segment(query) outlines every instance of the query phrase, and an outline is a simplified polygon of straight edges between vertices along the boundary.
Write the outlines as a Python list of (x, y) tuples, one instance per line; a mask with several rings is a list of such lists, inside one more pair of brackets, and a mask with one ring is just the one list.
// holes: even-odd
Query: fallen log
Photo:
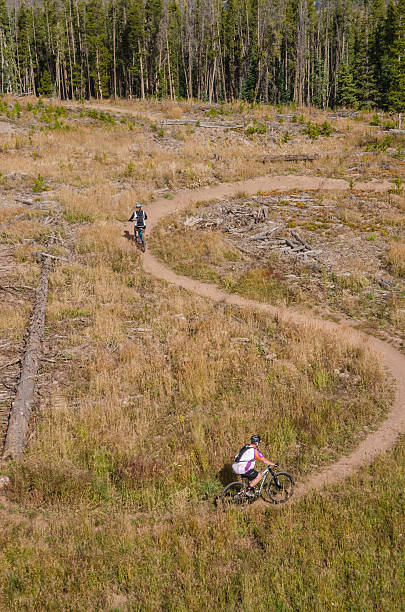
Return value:
[(196, 127), (214, 129), (243, 129), (245, 126), (241, 124), (224, 123), (222, 124), (216, 123), (202, 122), (198, 120), (186, 119), (180, 119), (178, 120), (166, 120), (162, 122), (161, 126), (186, 125), (193, 125)]
[(48, 279), (52, 262), (49, 257), (44, 257), (42, 265), (42, 273), (36, 293), (34, 309), (31, 317), (27, 341), (23, 358), (20, 378), (17, 388), (17, 392), (11, 410), (5, 442), (3, 455), (3, 459), (13, 459), (21, 455), (25, 447), (34, 396), (35, 382), (38, 375), (38, 370), (41, 353), (41, 344), (43, 335), (48, 292)]
[(284, 155), (268, 155), (262, 158), (263, 163), (267, 162), (278, 161), (313, 161), (322, 157), (318, 154), (286, 154)]

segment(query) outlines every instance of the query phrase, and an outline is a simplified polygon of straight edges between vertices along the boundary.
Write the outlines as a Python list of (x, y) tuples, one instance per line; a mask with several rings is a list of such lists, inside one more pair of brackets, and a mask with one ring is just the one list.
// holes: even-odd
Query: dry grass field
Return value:
[[(404, 208), (401, 192), (401, 145), (370, 124), (372, 116), (340, 117), (310, 109), (299, 111), (241, 104), (218, 106), (133, 101), (75, 107), (47, 101), (2, 99), (0, 120), (9, 126), (0, 135), (0, 340), (1, 354), (0, 425), (11, 403), (40, 268), (39, 255), (44, 251), (59, 257), (51, 274), (43, 352), (29, 443), (22, 459), (0, 465), (12, 483), (0, 500), (0, 609), (19, 610), (400, 610), (404, 599), (403, 535), (404, 442), (350, 479), (279, 510), (260, 503), (245, 513), (219, 513), (213, 502), (229, 478), (229, 466), (236, 451), (256, 429), (264, 437), (263, 451), (300, 480), (348, 452), (380, 422), (393, 400), (392, 384), (375, 355), (348, 332), (319, 332), (310, 319), (304, 324), (283, 323), (273, 317), (209, 301), (150, 277), (142, 270), (142, 259), (124, 224), (136, 200), (150, 203), (159, 193), (170, 199), (176, 190), (271, 173), (323, 174), (353, 181), (369, 178), (397, 180), (394, 194), (366, 196), (360, 211), (352, 194), (332, 194), (329, 228), (318, 228), (320, 210), (282, 207), (278, 219), (288, 222), (316, 224), (305, 235), (326, 248), (325, 229), (333, 243), (336, 217), (343, 225), (342, 243), (360, 235), (384, 270), (384, 279), (395, 279), (396, 309), (381, 302), (387, 321), (380, 321), (374, 310), (367, 315), (377, 328), (403, 338)], [(308, 271), (279, 257), (270, 263), (280, 270), (276, 285), (261, 272), (270, 262), (253, 262), (216, 230), (188, 229), (181, 221), (208, 206), (162, 223), (147, 242), (173, 268), (261, 300), (314, 307), (307, 288), (317, 279), (320, 305), (332, 313), (363, 314), (363, 282), (344, 275), (345, 270)], [(265, 156), (315, 152), (323, 156), (316, 162), (269, 162)], [(316, 136), (301, 133), (308, 123), (333, 126)], [(369, 293), (377, 282), (366, 265), (360, 272)], [(285, 275), (300, 274), (307, 285), (287, 287)], [(365, 210), (373, 227), (363, 228)], [(239, 129), (222, 128), (220, 123), (242, 125)], [(193, 120), (188, 124), (166, 124), (170, 121)], [(327, 291), (332, 281), (341, 293)]]

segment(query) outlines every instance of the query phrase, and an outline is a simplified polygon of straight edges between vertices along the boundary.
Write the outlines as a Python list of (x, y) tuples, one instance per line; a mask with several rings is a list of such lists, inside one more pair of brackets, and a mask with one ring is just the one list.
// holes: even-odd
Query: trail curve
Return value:
[[(377, 429), (362, 440), (354, 451), (328, 466), (318, 473), (312, 475), (298, 485), (293, 499), (297, 500), (310, 490), (319, 490), (325, 485), (335, 483), (358, 470), (362, 466), (369, 463), (379, 454), (393, 447), (401, 434), (405, 433), (405, 356), (389, 344), (352, 328), (357, 322), (346, 319), (339, 323), (328, 321), (315, 317), (312, 312), (299, 312), (293, 309), (282, 308), (244, 298), (240, 295), (226, 293), (213, 284), (199, 281), (176, 273), (147, 251), (143, 257), (143, 266), (145, 271), (158, 278), (209, 299), (266, 313), (277, 317), (282, 321), (306, 325), (310, 324), (326, 331), (351, 328), (351, 332), (354, 338), (367, 345), (379, 357), (396, 384), (394, 401), (386, 417)], [(321, 191), (334, 190), (349, 190), (349, 185), (345, 180), (303, 176), (266, 176), (233, 183), (228, 183), (192, 190), (184, 190), (177, 193), (171, 201), (160, 198), (148, 207), (149, 231), (164, 217), (182, 210), (191, 204), (208, 200), (234, 197), (242, 192), (250, 196), (258, 192), (274, 191), (309, 190)], [(372, 181), (355, 184), (354, 190), (383, 192), (393, 186), (388, 182), (381, 182)]]

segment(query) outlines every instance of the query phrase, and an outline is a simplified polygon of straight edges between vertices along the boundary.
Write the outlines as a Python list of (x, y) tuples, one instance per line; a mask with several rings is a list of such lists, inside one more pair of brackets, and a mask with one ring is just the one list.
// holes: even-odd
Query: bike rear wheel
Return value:
[(245, 486), (240, 482), (233, 482), (226, 487), (223, 491), (220, 496), (221, 505), (224, 510), (227, 510), (233, 507), (238, 507), (242, 509), (246, 508), (248, 506), (249, 500), (245, 493)]
[(290, 474), (286, 473), (278, 473), (273, 476), (269, 482), (267, 488), (267, 492), (271, 500), (275, 503), (284, 503), (292, 496), (295, 483), (293, 478)]

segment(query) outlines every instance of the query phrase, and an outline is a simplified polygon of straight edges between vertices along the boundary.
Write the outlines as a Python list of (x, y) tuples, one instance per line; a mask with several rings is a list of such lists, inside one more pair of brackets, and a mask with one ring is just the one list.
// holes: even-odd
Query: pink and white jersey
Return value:
[(255, 465), (255, 460), (264, 458), (258, 449), (251, 445), (250, 445), (243, 454), (238, 462), (233, 463), (232, 468), (235, 473), (239, 474), (243, 474), (247, 473), (250, 469), (254, 469)]

